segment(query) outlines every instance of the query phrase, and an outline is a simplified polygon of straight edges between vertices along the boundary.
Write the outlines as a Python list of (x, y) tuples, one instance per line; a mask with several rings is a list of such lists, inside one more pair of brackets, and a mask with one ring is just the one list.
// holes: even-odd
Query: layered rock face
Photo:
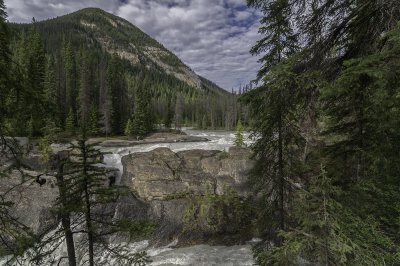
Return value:
[[(250, 150), (242, 148), (232, 147), (228, 152), (201, 150), (191, 150), (175, 153), (167, 148), (159, 148), (149, 152), (131, 154), (123, 157), (124, 173), (120, 182), (132, 189), (133, 193), (120, 198), (118, 202), (106, 207), (115, 210), (114, 218), (128, 218), (133, 220), (152, 219), (157, 226), (152, 238), (154, 244), (164, 245), (175, 239), (182, 240), (183, 244), (199, 243), (205, 241), (212, 244), (209, 240), (210, 232), (203, 228), (196, 233), (184, 234), (183, 230), (186, 212), (196, 201), (195, 196), (203, 195), (207, 192), (216, 195), (223, 195), (226, 187), (234, 190), (240, 198), (246, 198), (251, 192), (246, 186), (247, 174), (253, 166), (253, 161), (249, 158)], [(22, 223), (31, 228), (33, 232), (43, 235), (58, 223), (57, 218), (50, 212), (58, 194), (55, 177), (42, 175), (40, 180), (46, 180), (45, 184), (39, 185), (33, 178), (21, 185), (21, 177), (19, 172), (15, 171), (9, 178), (0, 178), (0, 192), (4, 193), (12, 188), (11, 192), (7, 193), (6, 199), (15, 203), (12, 209), (12, 215)], [(25, 159), (25, 163), (36, 166), (36, 171), (25, 171), (33, 177), (40, 175), (40, 169), (55, 170), (56, 160), (53, 155), (47, 164), (36, 163), (37, 156), (29, 156)]]
[(207, 189), (213, 194), (222, 195), (224, 187), (229, 187), (236, 191), (239, 196), (246, 197), (250, 192), (246, 186), (246, 176), (252, 167), (254, 162), (249, 158), (249, 150), (244, 148), (232, 147), (228, 153), (210, 150), (193, 150), (183, 151), (176, 153), (167, 148), (159, 148), (149, 152), (141, 153), (137, 153), (123, 157), (122, 162), (124, 166), (124, 175), (121, 180), (122, 184), (132, 188), (140, 199), (148, 202), (154, 200), (165, 200), (175, 194), (189, 193), (196, 195), (200, 195), (205, 193)]
[[(228, 153), (219, 151), (207, 150), (191, 150), (174, 153), (169, 148), (159, 148), (152, 151), (128, 155), (122, 158), (124, 173), (121, 180), (121, 184), (133, 189), (135, 195), (125, 198), (118, 204), (117, 211), (120, 217), (138, 219), (149, 217), (158, 224), (152, 240), (157, 244), (163, 245), (174, 239), (179, 239), (183, 245), (193, 243), (206, 242), (220, 244), (236, 243), (244, 238), (237, 239), (222, 243), (211, 240), (213, 233), (204, 228), (196, 232), (184, 233), (183, 231), (187, 209), (197, 202), (194, 196), (203, 195), (207, 192), (216, 195), (222, 195), (227, 188), (233, 189), (241, 199), (250, 195), (250, 189), (246, 186), (247, 175), (255, 163), (250, 158), (250, 149), (231, 147)], [(220, 234), (219, 240), (227, 241)], [(248, 235), (244, 237), (252, 237)]]
[[(17, 171), (13, 171), (8, 178), (0, 178), (0, 194), (4, 196), (4, 200), (14, 203), (10, 214), (20, 222), (30, 228), (35, 233), (41, 235), (45, 233), (55, 225), (57, 221), (56, 217), (50, 213), (57, 196), (57, 190), (55, 178), (53, 177), (43, 175), (40, 180), (47, 180), (43, 185), (39, 185), (34, 179), (29, 179), (21, 184), (21, 172)], [(32, 171), (24, 171), (26, 175), (35, 176), (39, 175), (39, 173)]]

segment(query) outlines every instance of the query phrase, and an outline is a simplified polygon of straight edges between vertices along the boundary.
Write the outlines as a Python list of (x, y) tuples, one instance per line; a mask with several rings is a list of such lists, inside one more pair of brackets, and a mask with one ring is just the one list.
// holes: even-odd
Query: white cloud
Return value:
[(16, 22), (30, 22), (34, 16), (36, 20), (42, 20), (59, 16), (63, 15), (88, 7), (98, 7), (104, 10), (110, 12), (114, 12), (121, 3), (117, 0), (67, 0), (5, 0), (6, 9), (8, 16), (9, 21)]
[(245, 8), (246, 0), (127, 0), (123, 1), (113, 0), (88, 0), (84, 1), (78, 0), (5, 0), (10, 21), (29, 22), (34, 15), (37, 20), (63, 15), (85, 7), (98, 7), (122, 17), (126, 19), (163, 44), (180, 58), (197, 73), (213, 81), (225, 89), (245, 84), (254, 79), (260, 66), (257, 62), (257, 58), (250, 55), (249, 50), (260, 37), (257, 33), (259, 26), (259, 14), (254, 10)]

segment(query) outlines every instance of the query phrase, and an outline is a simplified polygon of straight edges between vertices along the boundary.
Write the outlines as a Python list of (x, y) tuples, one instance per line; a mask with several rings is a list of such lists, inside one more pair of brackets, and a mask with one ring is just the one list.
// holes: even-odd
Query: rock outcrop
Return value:
[[(125, 156), (121, 159), (125, 170), (120, 183), (133, 189), (135, 195), (124, 198), (124, 202), (120, 202), (118, 212), (121, 217), (136, 219), (140, 219), (148, 216), (158, 224), (153, 237), (154, 243), (165, 244), (174, 239), (179, 239), (181, 243), (196, 243), (205, 241), (209, 243), (212, 233), (203, 228), (197, 232), (188, 234), (183, 233), (186, 212), (196, 201), (196, 197), (206, 193), (222, 196), (226, 188), (233, 189), (240, 198), (247, 198), (250, 194), (250, 190), (246, 185), (247, 175), (254, 163), (250, 158), (250, 149), (233, 147), (227, 152), (208, 150), (191, 150), (174, 153), (169, 148), (159, 148), (149, 152), (137, 153)], [(141, 212), (134, 208), (127, 208), (127, 204), (133, 207), (141, 204)]]
[(200, 195), (205, 193), (208, 188), (212, 194), (222, 195), (224, 187), (229, 187), (236, 191), (239, 196), (244, 197), (248, 196), (250, 191), (246, 188), (246, 176), (252, 167), (254, 162), (249, 158), (249, 150), (244, 148), (232, 147), (227, 154), (221, 151), (197, 150), (193, 150), (183, 151), (176, 153), (167, 148), (159, 148), (149, 152), (131, 154), (122, 158), (122, 162), (124, 167), (124, 174), (121, 180), (122, 184), (132, 188), (140, 199), (148, 202), (154, 200), (163, 200), (174, 194), (191, 193), (189, 194)]
[(41, 235), (45, 233), (54, 226), (57, 220), (55, 216), (51, 214), (50, 210), (52, 209), (57, 196), (57, 188), (55, 184), (56, 182), (54, 177), (43, 175), (39, 178), (46, 181), (44, 184), (40, 185), (35, 181), (35, 176), (39, 175), (39, 172), (29, 171), (24, 171), (26, 181), (21, 183), (22, 177), (22, 172), (14, 170), (9, 176), (9, 178), (0, 178), (0, 194), (4, 197), (4, 201), (8, 201), (13, 203), (10, 214), (20, 222), (31, 229), (35, 233)]
[[(209, 242), (211, 233), (206, 230), (200, 229), (197, 233), (184, 234), (183, 230), (186, 212), (196, 201), (196, 196), (207, 194), (222, 195), (227, 187), (233, 189), (241, 199), (250, 195), (250, 191), (246, 186), (247, 174), (253, 166), (253, 161), (249, 158), (250, 150), (242, 148), (233, 147), (227, 152), (212, 150), (188, 150), (175, 153), (167, 148), (159, 148), (149, 152), (131, 154), (123, 157), (124, 174), (121, 179), (121, 184), (129, 187), (133, 192), (120, 198), (118, 202), (106, 207), (115, 210), (114, 218), (128, 218), (133, 220), (152, 219), (157, 225), (156, 229), (152, 236), (153, 243), (163, 245), (174, 239), (179, 239), (181, 243), (189, 243)], [(51, 176), (41, 175), (41, 180), (47, 181), (39, 184), (34, 177), (40, 175), (40, 168), (44, 167), (49, 171), (53, 171), (56, 165), (56, 159), (53, 155), (47, 164), (36, 164), (37, 172), (24, 170), (33, 177), (21, 185), (21, 174), (17, 171), (13, 172), (10, 178), (0, 178), (0, 194), (4, 195), (9, 189), (5, 199), (14, 202), (12, 213), (19, 221), (29, 227), (36, 233), (42, 235), (47, 232), (57, 224), (57, 219), (50, 211), (58, 194), (55, 178)], [(25, 161), (33, 165), (40, 158), (36, 156), (28, 156)]]

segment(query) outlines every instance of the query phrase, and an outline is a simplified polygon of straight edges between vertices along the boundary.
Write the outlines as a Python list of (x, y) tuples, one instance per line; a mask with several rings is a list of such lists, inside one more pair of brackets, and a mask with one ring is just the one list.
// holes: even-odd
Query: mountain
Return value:
[[(60, 46), (63, 37), (70, 39), (77, 46), (85, 44), (92, 49), (101, 49), (111, 54), (116, 53), (122, 58), (128, 60), (133, 66), (142, 65), (149, 69), (156, 69), (174, 77), (197, 89), (211, 89), (223, 93), (226, 91), (204, 78), (198, 75), (186, 65), (174, 54), (148, 35), (126, 20), (106, 12), (98, 8), (86, 8), (70, 14), (36, 23), (38, 30), (44, 38), (45, 45), (49, 51)], [(26, 31), (32, 24), (12, 24), (18, 28), (24, 28)]]
[(240, 118), (238, 114), (242, 109), (236, 105), (236, 96), (224, 90), (211, 81), (199, 76), (163, 45), (127, 21), (97, 8), (87, 8), (67, 15), (29, 24), (11, 23), (11, 51), (14, 63), (12, 73), (16, 81), (9, 89), (7, 102), (10, 116), (6, 119), (8, 130), (19, 136), (34, 136), (53, 135), (55, 129), (73, 136), (78, 127), (85, 126), (91, 127), (92, 135), (144, 135), (152, 130), (153, 124), (163, 124), (177, 128), (181, 125), (195, 125), (200, 128), (232, 128)]

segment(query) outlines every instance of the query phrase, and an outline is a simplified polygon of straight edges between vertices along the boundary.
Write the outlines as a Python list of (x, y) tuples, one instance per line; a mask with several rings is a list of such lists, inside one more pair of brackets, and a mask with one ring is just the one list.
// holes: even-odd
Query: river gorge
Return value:
[[(167, 168), (158, 169), (160, 177), (153, 173), (149, 183), (141, 179), (140, 174), (148, 167), (146, 162), (138, 169), (138, 158), (149, 156), (165, 156), (164, 160), (169, 160), (170, 157), (182, 158), (180, 163), (187, 164), (193, 164), (193, 157), (200, 156), (199, 162), (203, 164), (209, 159), (212, 161), (219, 151), (224, 151), (228, 154), (235, 155), (229, 149), (234, 146), (235, 133), (226, 131), (204, 131), (185, 128), (183, 130), (186, 135), (204, 138), (208, 141), (159, 143), (155, 142), (123, 146), (115, 146), (107, 145), (101, 146), (101, 151), (108, 153), (103, 157), (106, 167), (118, 169), (116, 176), (116, 183), (122, 183), (136, 189), (142, 199), (149, 201), (143, 205), (147, 207), (147, 212), (158, 218), (158, 209), (171, 209), (169, 216), (176, 216), (175, 209), (179, 209), (179, 200), (171, 205), (161, 199), (168, 193), (177, 194), (182, 192), (176, 188), (181, 184), (171, 183), (172, 190), (161, 188), (159, 195), (154, 187), (155, 182), (159, 181), (163, 184), (168, 181), (175, 182), (174, 180), (164, 180)], [(179, 242), (176, 232), (167, 232), (167, 238), (164, 232), (160, 232), (165, 240), (156, 244), (151, 240), (144, 240), (130, 244), (131, 249), (137, 251), (146, 251), (151, 260), (150, 265), (254, 265), (251, 247), (258, 239), (249, 239), (245, 241), (240, 241), (240, 245), (232, 245), (232, 241), (224, 244), (224, 240), (201, 243), (194, 241), (194, 245)], [(226, 172), (239, 171), (241, 167), (242, 158), (228, 160), (223, 158), (219, 164), (223, 167), (215, 172), (212, 168), (210, 173), (223, 172), (217, 182), (230, 185), (233, 181), (226, 180)], [(48, 265), (57, 265), (61, 258), (66, 255), (66, 245), (62, 242), (48, 261)], [(206, 185), (198, 184), (194, 185), (190, 183), (181, 189), (204, 193)], [(175, 228), (168, 225), (173, 219), (166, 222), (169, 231), (176, 231), (181, 230), (179, 226)], [(135, 215), (135, 210), (128, 210), (124, 216)], [(245, 134), (246, 144), (252, 144), (248, 134)], [(215, 191), (221, 190), (221, 185), (215, 184)], [(119, 213), (121, 207), (117, 204), (115, 214)], [(60, 265), (67, 265), (66, 260), (61, 260)], [(60, 147), (54, 145), (53, 150), (57, 151)], [(185, 209), (184, 201), (180, 209)], [(135, 177), (130, 179), (131, 172)], [(145, 189), (146, 183), (150, 189)], [(177, 216), (182, 215), (178, 212)]]

